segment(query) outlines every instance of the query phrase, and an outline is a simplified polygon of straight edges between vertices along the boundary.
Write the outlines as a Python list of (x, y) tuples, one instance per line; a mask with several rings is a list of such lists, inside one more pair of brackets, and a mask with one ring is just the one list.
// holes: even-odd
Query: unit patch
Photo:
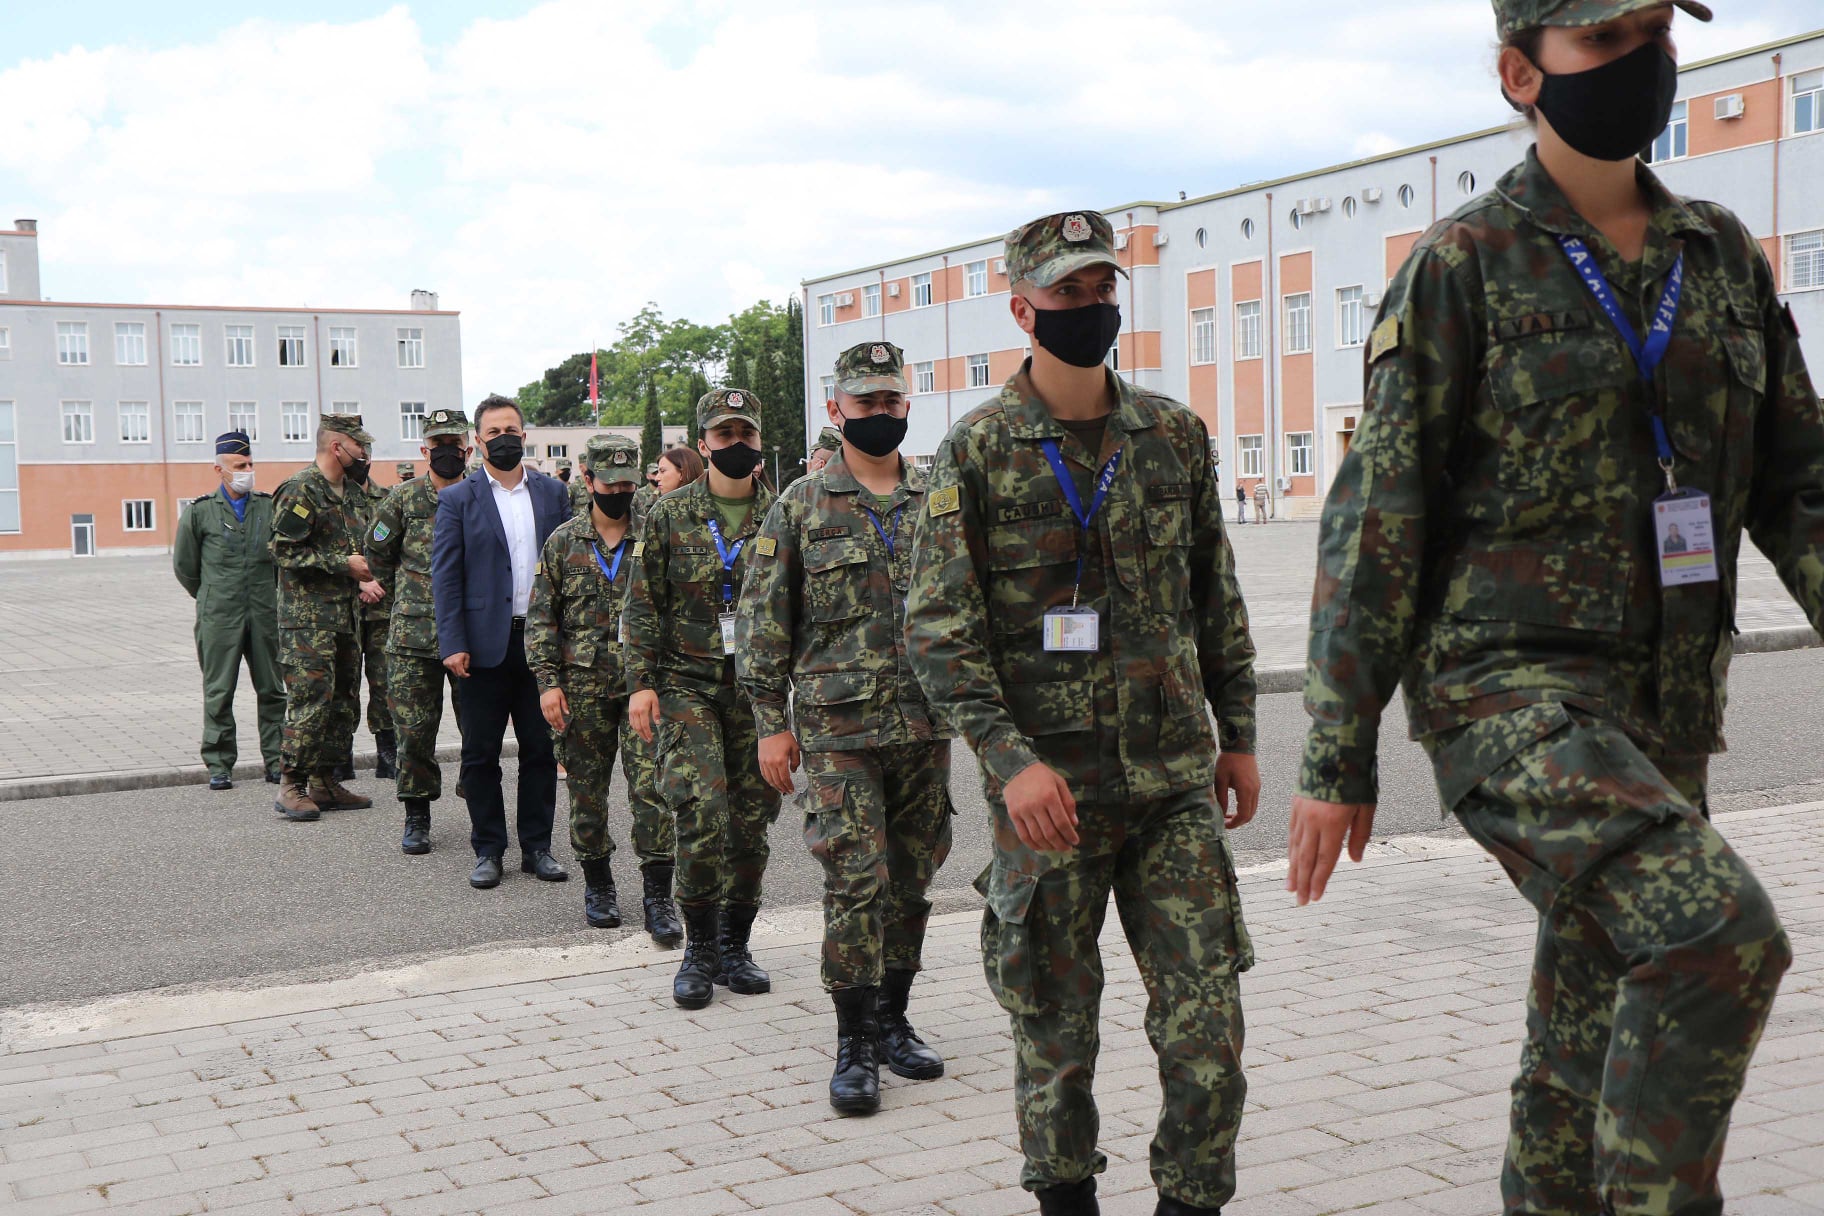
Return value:
[(941, 516), (960, 511), (960, 490), (956, 487), (947, 487), (931, 493), (929, 497), (929, 509), (932, 516)]
[(1398, 348), (1401, 340), (1401, 323), (1398, 316), (1389, 316), (1374, 328), (1369, 346), (1368, 361), (1372, 363)]
[(757, 553), (761, 556), (772, 557), (776, 555), (777, 546), (776, 539), (769, 537), (764, 537), (757, 540), (755, 548)]

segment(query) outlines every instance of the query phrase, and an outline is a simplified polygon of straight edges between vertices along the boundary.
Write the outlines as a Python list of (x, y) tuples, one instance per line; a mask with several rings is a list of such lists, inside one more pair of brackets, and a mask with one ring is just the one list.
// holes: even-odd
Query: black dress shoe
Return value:
[(233, 781), (229, 775), (212, 775), (209, 780), (209, 788), (213, 791), (224, 791), (233, 789)]
[(554, 859), (548, 851), (540, 850), (522, 855), (522, 871), (533, 875), (540, 880), (550, 882), (558, 882), (567, 881), (569, 874)]
[(277, 768), (271, 768), (266, 771), (265, 778), (266, 783), (271, 784), (278, 785), (282, 783), (281, 771)]
[(483, 856), (478, 859), (470, 878), (470, 885), (477, 890), (491, 889), (499, 885), (502, 877), (502, 867), (500, 858), (491, 856)]

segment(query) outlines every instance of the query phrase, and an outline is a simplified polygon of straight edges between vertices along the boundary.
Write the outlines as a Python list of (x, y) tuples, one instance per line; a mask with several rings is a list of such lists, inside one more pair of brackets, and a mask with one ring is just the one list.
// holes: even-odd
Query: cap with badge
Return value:
[(646, 470), (647, 477), (656, 477), (659, 472), (659, 464), (655, 462), (647, 465)]
[[(1661, 6), (1667, 0), (1492, 0), (1500, 34), (1504, 36), (1521, 31), (1541, 27), (1580, 27), (1600, 25), (1637, 11)], [(1712, 21), (1713, 13), (1708, 6), (1695, 0), (1672, 0), (1675, 6), (1700, 21)]]
[(470, 419), (463, 411), (439, 408), (424, 416), (422, 424), (421, 435), (426, 440), (447, 435), (465, 436), (472, 430)]
[(886, 390), (908, 393), (910, 388), (903, 371), (904, 351), (890, 342), (862, 342), (842, 352), (836, 360), (834, 380), (837, 388), (852, 396), (861, 396), (873, 392)]
[(744, 420), (752, 424), (756, 429), (760, 428), (761, 403), (752, 393), (742, 389), (716, 389), (704, 395), (697, 404), (697, 427), (699, 431), (706, 431), (728, 420)]
[(555, 461), (555, 468), (560, 471), (568, 470), (573, 467), (571, 460), (566, 457), (558, 457)]
[(371, 447), (374, 441), (372, 436), (362, 428), (362, 416), (358, 414), (324, 414), (320, 416), (319, 429), (346, 435), (364, 447)]
[(618, 434), (597, 434), (588, 440), (582, 456), (582, 465), (599, 484), (638, 481), (639, 445), (634, 440)]
[(215, 442), (215, 454), (220, 455), (227, 454), (251, 456), (251, 439), (247, 433), (240, 431), (230, 431), (218, 436)]
[(841, 431), (834, 427), (827, 426), (822, 429), (814, 448), (835, 452), (842, 450), (843, 438)]
[(395, 470), (397, 475), (402, 481), (414, 479), (416, 472), (415, 466), (410, 462), (400, 462), (395, 465)]
[(1014, 283), (1027, 281), (1040, 288), (1047, 288), (1066, 276), (1085, 267), (1107, 263), (1125, 276), (1114, 249), (1114, 232), (1107, 218), (1095, 211), (1078, 211), (1053, 214), (1030, 222), (1009, 233), (1005, 239), (1005, 255), (1009, 280)]

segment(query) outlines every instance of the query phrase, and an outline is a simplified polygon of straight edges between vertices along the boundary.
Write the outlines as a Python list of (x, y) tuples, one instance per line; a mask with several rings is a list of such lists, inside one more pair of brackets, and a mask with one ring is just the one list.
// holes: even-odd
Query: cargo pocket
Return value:
[(841, 780), (816, 779), (810, 782), (804, 792), (801, 804), (804, 811), (804, 837), (809, 851), (824, 868), (827, 877), (835, 873), (851, 828), (847, 805), (848, 782)]
[(1251, 938), (1245, 924), (1238, 882), (1238, 872), (1228, 843), (1225, 838), (1218, 841), (1224, 888), (1224, 897), (1227, 905), (1233, 940), (1230, 968), (1237, 973), (1250, 969), (1255, 961)]
[(985, 976), (992, 992), (1005, 1011), (1016, 1016), (1038, 1016), (1048, 1011), (1050, 1004), (1042, 1000), (1035, 981), (1042, 971), (1034, 957), (1031, 925), (1038, 882), (1037, 876), (1005, 870), (993, 864), (977, 878), (975, 885), (986, 901), (981, 940)]

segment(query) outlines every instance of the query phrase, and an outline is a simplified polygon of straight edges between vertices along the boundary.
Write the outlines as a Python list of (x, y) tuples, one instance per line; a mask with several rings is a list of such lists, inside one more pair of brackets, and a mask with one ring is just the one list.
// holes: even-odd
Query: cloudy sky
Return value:
[[(804, 277), (991, 234), (1044, 211), (1204, 193), (1496, 124), (1509, 116), (1492, 81), (1493, 25), (1487, 0), (1369, 0), (1311, 5), (1252, 0), (873, 3), (863, 0), (315, 1), (305, 22), (297, 7), (197, 0), (175, 5), (83, 0), (9, 7), (0, 58), (0, 215), (39, 218), (46, 294), (72, 301), (403, 307), (412, 288), (431, 288), (463, 315), (465, 396), (515, 388), (570, 352), (613, 339), (615, 323), (652, 299), (668, 313), (712, 321), (762, 298), (784, 299)], [(1816, 0), (1712, 0), (1723, 16), (1707, 27), (1680, 16), (1678, 38), (1686, 60), (1744, 48), (1822, 25)]]

